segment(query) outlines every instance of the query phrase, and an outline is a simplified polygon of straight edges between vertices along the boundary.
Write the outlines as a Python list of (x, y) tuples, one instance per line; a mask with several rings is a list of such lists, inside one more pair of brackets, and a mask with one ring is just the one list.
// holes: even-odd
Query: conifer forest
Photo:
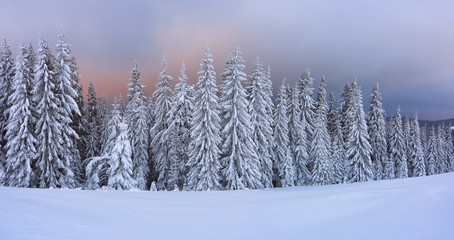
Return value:
[[(134, 61), (126, 97), (118, 96), (112, 106), (108, 106), (106, 99), (97, 96), (92, 83), (85, 89), (80, 85), (77, 63), (62, 31), (55, 46), (50, 46), (44, 38), (39, 39), (37, 47), (22, 41), (17, 48), (17, 56), (12, 56), (11, 46), (4, 40), (0, 51), (0, 184), (6, 186), (29, 188), (69, 188), (121, 190), (135, 189), (155, 191), (206, 191), (275, 188), (298, 186), (341, 184), (388, 179), (418, 177), (454, 171), (454, 149), (451, 127), (446, 125), (428, 126), (421, 124), (416, 113), (412, 116), (402, 116), (399, 107), (393, 113), (384, 113), (379, 83), (369, 90), (360, 89), (361, 79), (346, 83), (338, 100), (325, 89), (330, 80), (322, 76), (315, 80), (308, 69), (302, 69), (301, 75), (294, 86), (282, 81), (277, 92), (273, 92), (271, 74), (272, 69), (258, 58), (252, 63), (244, 63), (239, 45), (235, 45), (222, 70), (212, 67), (213, 58), (208, 47), (201, 51), (201, 61), (196, 85), (190, 85), (182, 63), (179, 76), (170, 76), (166, 70), (166, 61), (162, 62), (162, 70), (157, 77), (156, 89), (151, 98), (143, 94), (139, 64)], [(252, 66), (253, 72), (245, 72), (245, 64)], [(216, 72), (222, 72), (221, 79), (216, 79)], [(369, 108), (365, 110), (364, 101), (369, 101)]]

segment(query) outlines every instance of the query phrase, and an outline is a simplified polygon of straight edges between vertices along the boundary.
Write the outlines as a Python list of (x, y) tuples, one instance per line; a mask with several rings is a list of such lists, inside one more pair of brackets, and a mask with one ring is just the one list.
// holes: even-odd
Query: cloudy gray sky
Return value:
[(84, 87), (92, 80), (98, 94), (110, 99), (121, 93), (125, 95), (133, 60), (138, 61), (147, 95), (154, 90), (163, 57), (167, 60), (169, 73), (176, 78), (181, 61), (185, 61), (190, 82), (195, 83), (203, 48), (208, 44), (214, 57), (215, 69), (219, 76), (223, 70), (225, 60), (233, 48), (234, 41), (239, 40), (249, 73), (255, 57), (259, 55), (266, 65), (271, 65), (274, 90), (278, 87), (284, 77), (293, 85), (305, 68), (309, 68), (317, 84), (322, 73), (327, 77), (328, 91), (334, 91), (338, 97), (344, 83), (357, 79), (362, 88), (365, 102), (369, 99), (371, 88), (376, 82), (380, 82), (385, 110), (390, 116), (400, 104), (404, 114), (412, 116), (416, 110), (423, 120), (454, 118), (454, 1), (367, 1), (355, 0), (339, 1), (335, 0), (321, 1), (160, 1), (62, 1), (2, 0), (0, 4), (0, 38), (6, 38), (15, 53), (21, 39), (32, 42), (35, 46), (40, 35), (55, 45), (58, 32), (63, 28), (77, 58)]

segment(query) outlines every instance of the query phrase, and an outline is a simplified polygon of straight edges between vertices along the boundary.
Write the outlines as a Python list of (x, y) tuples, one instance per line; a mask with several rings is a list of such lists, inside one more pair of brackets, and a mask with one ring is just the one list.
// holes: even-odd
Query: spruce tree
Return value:
[(352, 126), (351, 126), (353, 122), (353, 114), (352, 116), (354, 106), (353, 99), (353, 88), (352, 90), (350, 84), (346, 84), (343, 89), (341, 95), (342, 98), (340, 103), (339, 110), (340, 122), (343, 133), (344, 141), (345, 145), (344, 147), (346, 152), (348, 148), (349, 135), (349, 132)]
[(280, 87), (280, 91), (278, 95), (278, 100), (277, 100), (274, 118), (274, 144), (275, 160), (276, 168), (278, 171), (278, 179), (277, 186), (285, 187), (289, 187), (294, 186), (294, 167), (292, 161), (291, 153), (289, 145), (288, 128), (287, 106), (287, 96), (285, 84), (285, 80)]
[(308, 123), (302, 121), (301, 110), (300, 103), (301, 105), (300, 97), (300, 93), (298, 88), (294, 88), (293, 93), (289, 99), (290, 101), (288, 105), (290, 109), (289, 126), (289, 141), (291, 154), (292, 158), (292, 162), (295, 168), (295, 182), (297, 186), (307, 185), (311, 184), (312, 175), (308, 168), (309, 162), (309, 147), (307, 141), (307, 134), (305, 126), (304, 124)]
[(27, 46), (22, 42), (15, 61), (15, 73), (12, 86), (12, 95), (8, 97), (10, 108), (7, 110), (9, 118), (7, 122), (5, 139), (7, 139), (6, 147), (7, 151), (6, 178), (5, 185), (17, 187), (31, 187), (32, 165), (36, 156), (36, 139), (34, 135), (34, 124), (35, 120), (33, 114), (34, 109), (32, 103), (33, 72), (28, 61), (30, 60)]
[(407, 157), (406, 152), (406, 148), (404, 136), (402, 128), (402, 121), (400, 113), (400, 107), (399, 107), (394, 118), (392, 120), (391, 125), (391, 129), (389, 142), (390, 146), (390, 161), (395, 163), (395, 172), (396, 178), (407, 178), (408, 176)]
[(325, 78), (322, 76), (318, 90), (317, 94), (316, 113), (315, 111), (314, 130), (312, 136), (310, 155), (311, 161), (315, 162), (314, 163), (314, 167), (312, 173), (312, 179), (313, 185), (323, 185), (330, 184), (334, 182), (333, 165), (330, 158), (331, 156), (331, 139), (327, 129), (327, 113), (328, 107), (326, 101)]
[(337, 117), (335, 106), (335, 98), (333, 92), (331, 92), (329, 96), (329, 100), (327, 114), (327, 128), (331, 138), (333, 138), (335, 134), (336, 129), (336, 125)]
[(242, 84), (246, 81), (246, 75), (243, 71), (244, 67), (243, 63), (244, 61), (240, 54), (240, 50), (239, 46), (235, 46), (235, 48), (231, 55), (227, 60), (225, 70), (223, 74), (223, 82), (221, 86), (221, 93), (220, 106), (222, 109), (221, 131), (222, 141), (222, 145), (221, 149), (222, 153), (222, 160), (224, 167), (223, 172), (226, 182), (226, 189), (233, 190), (246, 188), (253, 189), (264, 187), (261, 181), (260, 163), (256, 151), (256, 147), (252, 137), (253, 131), (251, 123), (251, 117), (247, 109), (248, 105), (246, 97), (246, 92)]
[(62, 137), (63, 128), (62, 123), (63, 118), (60, 107), (60, 100), (58, 97), (58, 79), (56, 75), (57, 69), (54, 57), (48, 47), (47, 42), (41, 39), (39, 43), (38, 56), (34, 79), (33, 99), (37, 104), (37, 121), (35, 131), (37, 142), (37, 156), (38, 154), (37, 164), (39, 168), (39, 187), (74, 187), (75, 183), (74, 174), (71, 168), (71, 161), (67, 158), (62, 158), (65, 153), (63, 144), (65, 140)]
[(345, 179), (346, 175), (346, 173), (345, 149), (344, 148), (345, 144), (343, 141), (342, 129), (340, 123), (340, 116), (337, 116), (335, 120), (335, 127), (333, 132), (331, 150), (331, 157), (333, 164), (333, 177), (334, 183), (343, 183)]
[(404, 138), (404, 146), (407, 158), (407, 167), (408, 177), (414, 176), (413, 175), (413, 167), (409, 159), (411, 154), (410, 145), (410, 121), (408, 117), (405, 117), (402, 122), (402, 130)]
[(201, 69), (198, 73), (198, 77), (197, 90), (195, 99), (194, 112), (191, 127), (191, 140), (189, 152), (189, 160), (187, 164), (188, 173), (187, 174), (187, 189), (200, 191), (205, 190), (217, 190), (221, 189), (220, 178), (220, 170), (221, 166), (219, 161), (220, 151), (218, 147), (221, 143), (220, 132), (220, 123), (216, 82), (216, 74), (212, 64), (213, 60), (208, 48), (205, 48), (201, 65)]
[(187, 81), (187, 77), (185, 73), (185, 66), (183, 62), (180, 71), (179, 81), (175, 86), (173, 99), (172, 100), (172, 105), (167, 115), (168, 132), (167, 134), (169, 138), (169, 160), (171, 168), (169, 183), (170, 190), (175, 190), (173, 186), (177, 186), (180, 190), (183, 186), (185, 181), (186, 171), (185, 165), (188, 163), (189, 155), (189, 149), (191, 129), (192, 119), (192, 115), (194, 108), (193, 104), (194, 100), (191, 95), (190, 88), (186, 82)]
[(449, 128), (447, 130), (446, 139), (445, 141), (448, 160), (448, 171), (454, 171), (454, 145), (452, 135), (452, 128), (450, 125)]
[(437, 137), (435, 133), (435, 128), (436, 127), (432, 126), (429, 128), (428, 137), (427, 151), (426, 160), (427, 158), (426, 171), (427, 175), (433, 175), (437, 173), (437, 171), (436, 164), (438, 160), (437, 141)]
[[(306, 132), (306, 139), (308, 143), (312, 141), (312, 132), (314, 131), (315, 107), (314, 99), (312, 98), (313, 92), (313, 87), (312, 89), (313, 81), (308, 68), (303, 73), (298, 80), (297, 85), (298, 91), (300, 95), (300, 99), (301, 103), (300, 102), (301, 114), (301, 122)], [(313, 164), (313, 163), (309, 163), (310, 170)]]
[(372, 164), (370, 156), (371, 156), (371, 147), (369, 143), (369, 136), (367, 132), (367, 128), (364, 110), (363, 111), (362, 97), (360, 89), (355, 81), (351, 86), (352, 96), (352, 107), (349, 109), (353, 112), (346, 114), (352, 116), (352, 122), (350, 125), (347, 147), (348, 146), (346, 154), (349, 165), (347, 180), (349, 182), (355, 182), (368, 181), (373, 179)]
[(9, 103), (9, 97), (12, 93), (12, 85), (14, 74), (14, 62), (11, 56), (12, 54), (10, 48), (7, 44), (6, 40), (4, 40), (3, 45), (0, 52), (0, 184), (4, 176), (4, 168), (6, 161), (6, 141), (5, 136), (7, 129), (7, 121), (9, 117), (8, 113)]
[(131, 146), (130, 142), (128, 138), (128, 127), (126, 123), (122, 120), (118, 127), (119, 131), (119, 134), (111, 151), (109, 164), (110, 166), (109, 170), (109, 174), (108, 187), (118, 190), (127, 190), (137, 187), (137, 183), (133, 176), (133, 169), (131, 155)]
[(387, 157), (386, 125), (385, 114), (382, 106), (381, 99), (382, 101), (381, 95), (379, 91), (379, 87), (378, 82), (374, 87), (370, 99), (369, 112), (367, 118), (368, 129), (368, 133), (370, 137), (370, 143), (372, 152), (371, 157), (373, 168), (374, 179), (379, 180), (383, 179), (384, 171), (384, 166), (388, 160)]
[(410, 136), (409, 147), (410, 149), (409, 162), (412, 166), (413, 172), (412, 170), (413, 174), (412, 176), (418, 177), (419, 176), (425, 176), (426, 174), (426, 170), (424, 156), (424, 152), (421, 141), (420, 130), (418, 118), (418, 117), (417, 113), (414, 119), (410, 129)]
[(270, 188), (273, 186), (272, 182), (273, 178), (272, 147), (272, 126), (273, 122), (272, 115), (272, 111), (273, 106), (271, 100), (271, 81), (269, 81), (263, 68), (263, 64), (258, 57), (257, 57), (251, 77), (251, 84), (248, 92), (249, 106), (249, 112), (251, 116), (251, 122), (253, 129), (253, 140), (256, 146), (256, 150), (260, 163), (260, 169), (262, 174), (262, 178), (261, 180), (264, 187)]
[(56, 58), (57, 62), (56, 69), (56, 88), (61, 118), (59, 120), (61, 124), (61, 136), (63, 147), (61, 155), (64, 162), (70, 162), (71, 169), (79, 179), (79, 184), (81, 184), (82, 179), (79, 178), (82, 174), (80, 166), (81, 166), (81, 161), (80, 154), (78, 150), (76, 142), (79, 138), (76, 131), (72, 127), (72, 119), (80, 116), (79, 107), (75, 100), (78, 96), (77, 92), (73, 87), (73, 82), (74, 74), (71, 67), (70, 48), (69, 50), (70, 45), (66, 43), (64, 35), (62, 31), (58, 36), (58, 40), (56, 46), (57, 50), (57, 54)]
[(445, 141), (446, 138), (445, 135), (446, 132), (442, 124), (439, 124), (437, 130), (437, 135), (436, 133), (437, 139), (437, 146), (436, 144), (438, 159), (437, 157), (436, 166), (436, 173), (439, 174), (447, 172), (448, 168), (448, 158), (445, 146), (446, 146)]
[(165, 190), (169, 175), (169, 171), (168, 152), (169, 151), (167, 131), (168, 126), (167, 121), (167, 114), (171, 107), (171, 100), (172, 92), (169, 83), (173, 78), (166, 73), (166, 62), (163, 60), (163, 70), (158, 75), (158, 81), (155, 92), (152, 94), (156, 102), (154, 112), (154, 119), (155, 123), (151, 129), (152, 138), (152, 160), (155, 167), (157, 177), (152, 181), (156, 181), (158, 190)]
[(88, 158), (96, 156), (99, 156), (99, 149), (100, 137), (98, 134), (98, 125), (97, 119), (99, 114), (98, 113), (99, 108), (98, 107), (98, 103), (95, 90), (92, 82), (89, 83), (87, 98), (87, 105), (85, 110), (86, 116), (85, 115), (86, 121), (86, 142), (85, 144), (86, 148), (85, 153), (85, 157)]

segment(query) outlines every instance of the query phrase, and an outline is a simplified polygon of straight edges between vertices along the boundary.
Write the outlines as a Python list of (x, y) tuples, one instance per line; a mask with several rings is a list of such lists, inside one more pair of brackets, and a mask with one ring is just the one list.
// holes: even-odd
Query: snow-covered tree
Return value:
[(288, 122), (289, 120), (287, 116), (287, 96), (285, 84), (285, 79), (283, 83), (280, 87), (280, 90), (277, 101), (274, 118), (274, 145), (275, 161), (276, 167), (278, 171), (278, 179), (277, 186), (288, 187), (294, 186), (294, 168), (292, 159), (291, 154), (288, 133)]
[(355, 182), (368, 181), (373, 179), (371, 156), (371, 147), (369, 143), (369, 136), (367, 130), (365, 115), (363, 108), (361, 91), (356, 82), (351, 85), (352, 97), (352, 105), (349, 109), (353, 112), (346, 114), (352, 116), (352, 121), (348, 134), (347, 152), (346, 153), (349, 164), (347, 179), (348, 182)]
[(301, 110), (300, 103), (301, 105), (299, 88), (294, 88), (291, 97), (289, 97), (289, 101), (288, 106), (290, 110), (289, 119), (289, 129), (288, 127), (290, 148), (292, 159), (292, 163), (294, 164), (295, 172), (295, 184), (300, 186), (303, 185), (307, 185), (311, 184), (312, 175), (308, 168), (309, 162), (309, 147), (307, 141), (307, 134), (305, 124), (308, 122), (302, 121)]
[(272, 147), (273, 140), (272, 135), (272, 123), (273, 125), (272, 110), (273, 106), (271, 100), (272, 92), (268, 90), (271, 89), (271, 82), (267, 76), (263, 68), (263, 64), (257, 56), (253, 71), (250, 77), (250, 87), (248, 92), (249, 106), (249, 112), (251, 116), (251, 122), (253, 129), (253, 140), (256, 146), (256, 150), (260, 163), (260, 169), (262, 174), (262, 178), (261, 180), (264, 187), (270, 188), (273, 186), (272, 182), (273, 178)]
[(166, 62), (163, 60), (163, 70), (159, 74), (155, 92), (153, 93), (153, 97), (155, 100), (154, 119), (155, 123), (151, 129), (151, 133), (153, 137), (152, 142), (152, 160), (155, 167), (156, 176), (157, 184), (158, 190), (165, 190), (169, 175), (169, 170), (168, 151), (169, 151), (167, 131), (168, 126), (167, 121), (167, 114), (171, 107), (171, 100), (172, 92), (169, 83), (173, 78), (166, 73)]
[(9, 117), (7, 109), (9, 108), (8, 102), (9, 102), (8, 98), (12, 93), (12, 85), (14, 74), (14, 62), (11, 56), (12, 54), (10, 48), (7, 44), (6, 40), (4, 40), (3, 45), (0, 51), (0, 185), (4, 176), (4, 166), (6, 162), (6, 140), (5, 138), (7, 121)]
[(343, 89), (341, 93), (342, 98), (340, 102), (339, 111), (340, 122), (343, 133), (344, 141), (345, 145), (344, 147), (347, 152), (348, 146), (349, 136), (349, 132), (354, 119), (352, 113), (354, 112), (353, 109), (354, 105), (353, 98), (353, 88), (352, 90), (350, 84), (346, 84)]
[(137, 187), (137, 183), (133, 176), (133, 168), (131, 156), (131, 146), (130, 142), (128, 138), (128, 127), (124, 120), (118, 125), (119, 134), (114, 145), (110, 154), (109, 169), (109, 174), (108, 187), (118, 190), (127, 190)]
[(312, 173), (312, 181), (313, 185), (323, 185), (330, 184), (334, 182), (333, 175), (333, 165), (330, 158), (331, 156), (331, 141), (330, 136), (327, 129), (327, 113), (328, 107), (326, 101), (325, 78), (322, 76), (318, 90), (317, 95), (316, 109), (314, 123), (314, 130), (312, 135), (312, 139), (310, 153), (311, 161), (315, 164)]
[(174, 186), (178, 186), (178, 188), (182, 188), (186, 174), (186, 170), (185, 166), (188, 162), (189, 158), (191, 126), (192, 122), (192, 115), (194, 108), (193, 99), (190, 92), (191, 90), (186, 82), (187, 78), (185, 72), (185, 66), (183, 62), (180, 72), (179, 81), (175, 86), (171, 109), (169, 111), (167, 115), (168, 132), (167, 135), (169, 138), (169, 160), (171, 168), (171, 172), (168, 185), (170, 189), (168, 190), (173, 190)]
[(72, 119), (80, 116), (79, 107), (75, 100), (78, 96), (77, 92), (73, 87), (74, 74), (71, 67), (71, 59), (69, 55), (70, 51), (70, 45), (66, 43), (64, 35), (62, 31), (58, 36), (58, 40), (56, 46), (57, 52), (56, 61), (56, 74), (55, 78), (56, 82), (56, 89), (58, 101), (58, 110), (59, 108), (61, 118), (59, 120), (62, 128), (60, 132), (63, 146), (61, 157), (64, 162), (70, 162), (71, 169), (77, 176), (81, 176), (80, 168), (81, 162), (80, 154), (75, 141), (79, 139), (79, 137), (76, 132), (72, 127)]
[(409, 164), (413, 165), (412, 166), (412, 176), (418, 177), (419, 176), (425, 176), (426, 174), (426, 170), (424, 156), (424, 151), (422, 146), (420, 134), (420, 130), (418, 118), (418, 115), (416, 115), (415, 118), (410, 126), (410, 135), (409, 144), (410, 154), (408, 157)]
[(374, 87), (370, 99), (369, 112), (367, 117), (368, 131), (372, 153), (371, 158), (373, 166), (373, 174), (375, 180), (379, 180), (383, 179), (384, 170), (384, 166), (388, 160), (387, 155), (386, 126), (385, 113), (382, 106), (381, 99), (382, 101), (381, 95), (379, 91), (379, 87), (378, 82)]
[(438, 161), (437, 140), (437, 136), (435, 133), (435, 128), (436, 127), (432, 126), (429, 128), (428, 137), (427, 151), (426, 160), (427, 158), (426, 171), (427, 175), (433, 175), (437, 173), (436, 162)]
[(312, 87), (313, 83), (313, 79), (310, 75), (309, 69), (306, 69), (303, 73), (298, 80), (297, 85), (298, 91), (300, 95), (300, 99), (301, 103), (300, 102), (301, 114), (301, 122), (306, 132), (307, 138), (307, 142), (312, 142), (312, 133), (314, 129), (315, 113), (315, 105), (314, 100), (312, 97), (313, 93), (313, 89)]
[(218, 147), (221, 143), (220, 132), (220, 123), (216, 82), (216, 74), (212, 64), (213, 60), (208, 48), (205, 48), (201, 65), (201, 69), (198, 73), (198, 81), (197, 85), (198, 89), (196, 93), (193, 117), (191, 126), (191, 140), (189, 154), (189, 160), (186, 165), (188, 170), (187, 177), (187, 189), (200, 191), (205, 190), (218, 190), (221, 188), (220, 179), (220, 171), (221, 165), (219, 159), (220, 151)]
[(87, 160), (88, 162), (85, 172), (86, 174), (86, 179), (84, 189), (94, 190), (99, 188), (103, 186), (107, 186), (107, 182), (109, 177), (107, 174), (107, 170), (109, 169), (109, 165), (110, 157), (106, 156), (102, 156), (98, 157), (92, 157)]
[(87, 105), (85, 110), (86, 116), (85, 115), (86, 121), (86, 133), (87, 131), (85, 147), (86, 145), (85, 157), (87, 158), (97, 156), (99, 156), (100, 146), (100, 137), (98, 134), (98, 128), (99, 128), (97, 120), (98, 118), (98, 103), (95, 90), (92, 82), (89, 83), (87, 98)]
[(454, 144), (452, 136), (452, 128), (450, 125), (448, 129), (447, 128), (446, 141), (445, 140), (447, 155), (448, 159), (447, 159), (449, 164), (448, 165), (448, 171), (454, 171)]
[(11, 107), (7, 110), (9, 118), (7, 122), (5, 139), (7, 139), (6, 147), (7, 151), (6, 178), (5, 185), (19, 187), (29, 187), (32, 173), (32, 167), (33, 161), (36, 157), (36, 147), (35, 149), (36, 139), (34, 136), (34, 124), (35, 120), (33, 114), (32, 96), (31, 93), (33, 85), (33, 70), (30, 69), (27, 45), (22, 41), (15, 62), (15, 73), (12, 86), (12, 94), (8, 98), (8, 105)]
[(38, 56), (34, 79), (33, 99), (37, 104), (37, 121), (35, 131), (37, 142), (37, 156), (38, 154), (37, 165), (39, 168), (39, 187), (75, 187), (74, 173), (71, 169), (71, 161), (67, 158), (62, 158), (66, 152), (63, 145), (65, 140), (62, 136), (63, 127), (62, 122), (63, 117), (60, 108), (60, 100), (58, 97), (58, 80), (56, 76), (57, 69), (54, 57), (48, 47), (47, 42), (41, 39), (39, 43)]
[(448, 161), (447, 163), (448, 158), (445, 146), (446, 146), (445, 141), (446, 139), (445, 134), (446, 132), (442, 124), (439, 124), (437, 130), (437, 135), (436, 133), (437, 139), (437, 146), (436, 144), (437, 151), (437, 155), (438, 157), (436, 163), (436, 173), (439, 174), (444, 173), (448, 171)]
[(407, 160), (407, 172), (408, 177), (414, 176), (413, 175), (413, 167), (411, 163), (409, 158), (411, 154), (410, 149), (410, 121), (408, 117), (405, 117), (402, 122), (402, 129), (404, 142), (404, 146), (406, 154)]
[(254, 189), (263, 187), (261, 180), (260, 163), (256, 151), (256, 147), (252, 137), (253, 131), (251, 123), (251, 117), (247, 109), (248, 105), (246, 97), (246, 92), (242, 84), (246, 81), (246, 75), (243, 71), (244, 67), (243, 63), (244, 61), (240, 54), (240, 49), (238, 44), (226, 62), (226, 66), (223, 75), (223, 82), (221, 86), (221, 93), (220, 106), (222, 110), (221, 131), (222, 141), (222, 145), (221, 149), (222, 153), (223, 172), (226, 182), (226, 189), (232, 190), (245, 188)]
[(329, 96), (328, 108), (327, 113), (327, 128), (331, 138), (333, 138), (335, 134), (336, 127), (337, 113), (336, 115), (335, 100), (334, 94), (332, 91)]
[(343, 183), (346, 176), (346, 171), (345, 150), (344, 148), (345, 144), (343, 141), (342, 129), (340, 123), (340, 116), (337, 116), (335, 120), (335, 127), (333, 131), (332, 139), (331, 152), (331, 157), (333, 164), (333, 177), (334, 183)]
[(137, 93), (138, 94), (139, 94), (142, 99), (143, 97), (142, 90), (144, 87), (141, 82), (140, 77), (140, 72), (138, 68), (137, 63), (138, 62), (134, 61), (130, 81), (131, 81), (128, 85), (128, 93), (127, 98), (128, 96), (128, 101), (131, 102)]
[(402, 121), (400, 113), (400, 107), (399, 107), (394, 118), (392, 119), (391, 124), (391, 129), (389, 143), (390, 147), (389, 151), (390, 155), (389, 157), (391, 162), (395, 163), (395, 170), (396, 178), (407, 178), (408, 176), (407, 158), (406, 151), (405, 141), (403, 132), (402, 127)]

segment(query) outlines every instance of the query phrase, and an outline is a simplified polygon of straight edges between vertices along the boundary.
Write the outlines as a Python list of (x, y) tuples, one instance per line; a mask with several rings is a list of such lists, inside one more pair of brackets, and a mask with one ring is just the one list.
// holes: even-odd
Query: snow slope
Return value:
[(142, 239), (454, 239), (454, 173), (417, 178), (317, 187), (297, 187), (285, 189), (211, 192), (152, 192), (130, 191), (89, 191), (75, 190), (0, 188), (0, 239), (125, 239), (129, 240)]

